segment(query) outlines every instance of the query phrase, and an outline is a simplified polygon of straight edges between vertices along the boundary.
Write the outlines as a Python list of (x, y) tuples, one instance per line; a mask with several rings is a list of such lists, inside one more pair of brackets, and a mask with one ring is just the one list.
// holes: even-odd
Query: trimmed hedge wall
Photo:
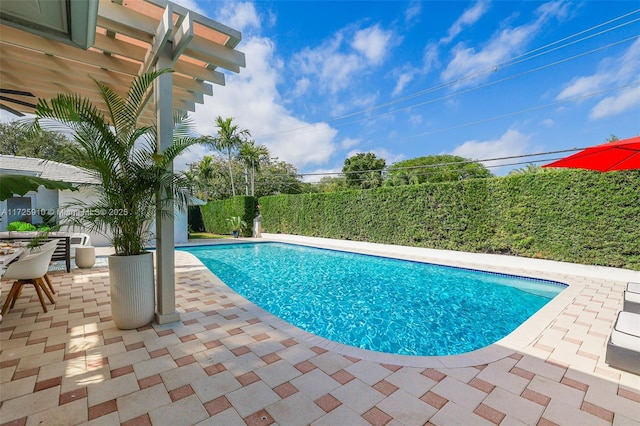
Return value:
[(257, 207), (257, 198), (249, 196), (238, 196), (225, 200), (217, 200), (208, 202), (206, 205), (200, 207), (205, 228), (207, 232), (219, 234), (231, 234), (231, 229), (227, 219), (233, 216), (240, 216), (247, 224), (247, 228), (243, 231), (242, 236), (251, 237), (253, 230), (253, 221)]
[(314, 194), (268, 196), (260, 199), (264, 232), (282, 233), (474, 252), (497, 253), (597, 265), (602, 265), (640, 270), (640, 171), (601, 173), (582, 170), (558, 170), (541, 173), (413, 186), (387, 187), (369, 190)]

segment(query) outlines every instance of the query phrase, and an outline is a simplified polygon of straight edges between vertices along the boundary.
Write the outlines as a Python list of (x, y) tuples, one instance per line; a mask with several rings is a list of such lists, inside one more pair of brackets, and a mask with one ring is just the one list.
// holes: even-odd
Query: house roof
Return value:
[(36, 158), (8, 155), (0, 155), (0, 174), (20, 174), (36, 176), (48, 179), (77, 184), (96, 184), (100, 182), (90, 174), (82, 169), (74, 166), (53, 161)]
[[(194, 111), (197, 103), (203, 104), (205, 95), (213, 95), (213, 84), (225, 85), (225, 77), (221, 69), (237, 72), (245, 65), (245, 55), (234, 48), (241, 40), (240, 32), (176, 4), (163, 0), (96, 0), (86, 1), (56, 0), (44, 2), (23, 2), (0, 1), (0, 107), (18, 115), (33, 112), (38, 98), (49, 99), (60, 93), (74, 93), (93, 99), (99, 108), (104, 108), (98, 98), (96, 85), (89, 76), (107, 85), (122, 95), (136, 76), (153, 68), (160, 53), (169, 51), (173, 79), (172, 102), (173, 110)], [(69, 21), (71, 25), (45, 31), (49, 14), (62, 23)], [(150, 123), (154, 118), (154, 98), (149, 96), (145, 117)], [(45, 13), (33, 14), (39, 3), (45, 3), (55, 10)]]

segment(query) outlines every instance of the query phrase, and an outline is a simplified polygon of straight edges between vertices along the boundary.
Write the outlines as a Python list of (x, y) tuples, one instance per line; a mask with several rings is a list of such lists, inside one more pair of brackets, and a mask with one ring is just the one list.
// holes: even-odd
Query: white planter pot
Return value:
[(134, 329), (148, 324), (153, 320), (155, 311), (155, 295), (154, 274), (153, 253), (147, 253), (142, 255), (128, 256), (109, 256), (109, 269), (112, 318), (117, 327), (121, 329)]

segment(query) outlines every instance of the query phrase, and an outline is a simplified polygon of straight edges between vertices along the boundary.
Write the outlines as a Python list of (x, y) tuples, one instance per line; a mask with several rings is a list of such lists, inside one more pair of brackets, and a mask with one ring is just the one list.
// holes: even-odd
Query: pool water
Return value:
[(381, 352), (409, 355), (434, 356), (460, 354), (487, 346), (505, 337), (567, 286), (558, 283), (437, 265), (279, 243), (253, 243), (181, 248), (197, 256), (217, 277), (242, 296), (276, 316), (310, 333), (344, 344)]

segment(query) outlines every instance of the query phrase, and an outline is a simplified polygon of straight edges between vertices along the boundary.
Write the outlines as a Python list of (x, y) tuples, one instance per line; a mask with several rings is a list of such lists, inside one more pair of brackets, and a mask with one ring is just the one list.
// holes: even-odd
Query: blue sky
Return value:
[[(435, 154), (454, 154), (474, 159), (488, 159), (583, 147), (601, 143), (613, 133), (622, 139), (640, 134), (640, 12), (637, 1), (471, 1), (349, 1), (264, 1), (251, 3), (192, 0), (180, 2), (243, 32), (243, 40), (237, 48), (246, 54), (247, 67), (238, 74), (228, 74), (226, 87), (214, 87), (214, 95), (194, 113), (199, 133), (214, 133), (214, 116), (232, 116), (240, 126), (249, 129), (258, 144), (266, 144), (272, 154), (297, 166), (302, 173), (339, 172), (346, 157), (359, 152), (372, 152), (386, 159), (388, 165), (400, 160)], [(501, 162), (523, 162), (541, 160), (543, 156)], [(492, 168), (493, 173), (504, 174), (510, 167)], [(205, 153), (204, 148), (192, 153), (193, 159)], [(320, 179), (309, 175), (308, 182)]]
[[(215, 116), (232, 117), (241, 127), (249, 129), (257, 143), (267, 145), (272, 155), (295, 165), (302, 174), (340, 172), (345, 158), (360, 152), (373, 152), (391, 164), (405, 159), (436, 154), (451, 154), (481, 160), (584, 147), (601, 143), (613, 133), (622, 139), (640, 134), (640, 8), (637, 0), (619, 1), (287, 1), (228, 2), (205, 0), (175, 0), (188, 7), (242, 32), (244, 38), (236, 48), (245, 53), (247, 66), (238, 74), (226, 73), (226, 86), (214, 86), (214, 93), (192, 114), (198, 134), (215, 134)], [(569, 156), (569, 152), (541, 157), (529, 157), (484, 163), (499, 176), (530, 162)], [(198, 146), (175, 164), (178, 169), (212, 152)], [(318, 181), (321, 176), (307, 175), (305, 181)]]

